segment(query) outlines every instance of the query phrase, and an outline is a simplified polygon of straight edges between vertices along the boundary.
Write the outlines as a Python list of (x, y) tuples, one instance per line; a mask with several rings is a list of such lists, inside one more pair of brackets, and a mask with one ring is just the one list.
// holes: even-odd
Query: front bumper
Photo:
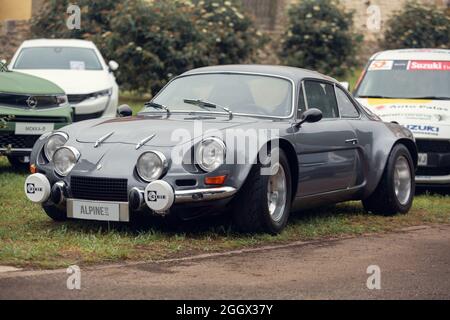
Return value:
[[(29, 200), (38, 203), (46, 203), (69, 208), (72, 208), (71, 204), (77, 200), (83, 201), (111, 203), (119, 203), (121, 207), (121, 212), (127, 212), (139, 211), (142, 209), (148, 209), (152, 212), (160, 215), (164, 215), (178, 205), (182, 205), (192, 203), (201, 203), (206, 205), (218, 203), (222, 200), (230, 199), (237, 191), (235, 187), (228, 186), (205, 188), (199, 188), (180, 190), (174, 190), (167, 182), (161, 181), (156, 181), (169, 187), (161, 193), (167, 198), (173, 197), (173, 201), (164, 210), (159, 211), (152, 206), (152, 200), (147, 199), (149, 190), (154, 190), (152, 186), (155, 182), (149, 183), (145, 189), (134, 187), (128, 192), (127, 199), (123, 198), (112, 198), (107, 201), (105, 199), (97, 200), (95, 196), (88, 199), (78, 196), (72, 192), (71, 187), (62, 181), (57, 182), (52, 184), (45, 175), (38, 173), (28, 176), (25, 182), (25, 192)], [(68, 217), (73, 217), (73, 212), (68, 209)], [(29, 192), (28, 188), (31, 183), (33, 186), (32, 193)], [(125, 217), (119, 221), (127, 221)]]
[(416, 183), (420, 185), (450, 185), (450, 175), (445, 175), (447, 176), (416, 176)]
[(425, 154), (427, 159), (426, 164), (419, 167), (416, 174), (416, 183), (420, 185), (450, 185), (450, 140), (435, 140), (417, 139), (417, 145), (419, 154)]

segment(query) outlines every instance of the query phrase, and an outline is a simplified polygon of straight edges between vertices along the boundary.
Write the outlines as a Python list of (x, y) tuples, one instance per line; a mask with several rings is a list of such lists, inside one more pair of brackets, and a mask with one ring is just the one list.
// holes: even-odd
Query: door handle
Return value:
[(346, 145), (347, 144), (351, 144), (354, 145), (358, 144), (358, 139), (347, 139), (349, 140), (345, 140)]

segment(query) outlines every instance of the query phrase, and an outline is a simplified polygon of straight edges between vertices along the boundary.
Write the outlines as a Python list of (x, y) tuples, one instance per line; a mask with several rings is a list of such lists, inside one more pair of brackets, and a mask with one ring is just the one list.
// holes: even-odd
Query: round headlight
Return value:
[(139, 158), (137, 162), (136, 168), (138, 174), (144, 181), (149, 182), (159, 179), (165, 172), (168, 166), (167, 160), (165, 156), (161, 152), (155, 151), (150, 151), (142, 154)]
[(51, 161), (56, 150), (67, 142), (68, 138), (67, 134), (60, 132), (56, 132), (50, 136), (44, 146), (44, 154), (48, 161)]
[(64, 146), (59, 148), (55, 151), (52, 159), (54, 164), (56, 173), (62, 176), (65, 176), (70, 173), (70, 172), (78, 161), (80, 157), (79, 151), (72, 147)]
[(223, 164), (225, 160), (226, 152), (226, 147), (223, 141), (218, 138), (212, 137), (203, 140), (199, 145), (196, 152), (196, 161), (202, 170), (209, 172), (213, 171)]

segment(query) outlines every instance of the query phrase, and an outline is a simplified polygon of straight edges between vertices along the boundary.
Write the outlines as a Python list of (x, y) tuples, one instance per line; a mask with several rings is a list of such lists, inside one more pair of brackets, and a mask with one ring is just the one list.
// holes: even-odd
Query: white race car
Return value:
[(9, 65), (8, 69), (37, 76), (53, 82), (60, 86), (68, 94), (68, 99), (74, 110), (74, 120), (78, 121), (105, 116), (116, 116), (118, 104), (119, 89), (113, 73), (119, 66), (114, 60), (106, 64), (101, 54), (93, 42), (81, 40), (39, 39), (25, 41), (17, 50)]
[(387, 122), (396, 122), (410, 129), (413, 133), (416, 139), (419, 155), (419, 167), (416, 178), (416, 183), (424, 185), (450, 185), (450, 50), (430, 49), (405, 49), (381, 52), (372, 56), (355, 89), (354, 94), (359, 102)]

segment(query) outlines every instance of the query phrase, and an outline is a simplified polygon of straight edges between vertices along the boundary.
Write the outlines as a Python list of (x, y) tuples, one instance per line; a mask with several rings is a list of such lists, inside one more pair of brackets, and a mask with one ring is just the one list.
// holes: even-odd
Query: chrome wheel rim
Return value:
[(285, 171), (282, 165), (278, 165), (275, 173), (269, 177), (268, 184), (267, 192), (268, 208), (270, 216), (273, 221), (278, 222), (282, 219), (286, 204), (287, 184)]
[(410, 166), (408, 160), (404, 156), (400, 156), (397, 160), (395, 165), (394, 176), (394, 188), (396, 196), (400, 204), (404, 205), (408, 203), (411, 194), (412, 188), (412, 182)]

